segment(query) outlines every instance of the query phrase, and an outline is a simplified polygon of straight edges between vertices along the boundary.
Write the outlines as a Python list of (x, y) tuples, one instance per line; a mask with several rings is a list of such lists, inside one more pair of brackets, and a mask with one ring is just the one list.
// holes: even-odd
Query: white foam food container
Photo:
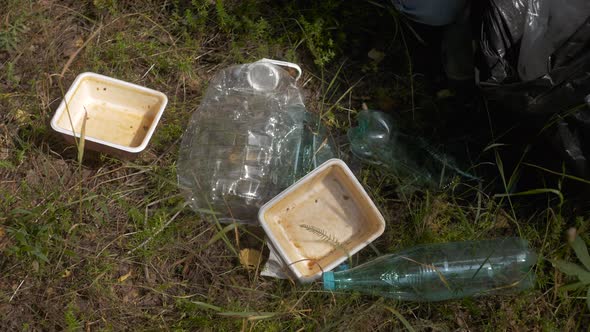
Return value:
[(132, 158), (145, 149), (153, 134), (167, 104), (167, 97), (163, 93), (134, 84), (94, 73), (87, 72), (78, 75), (61, 102), (51, 122), (51, 127), (56, 131), (62, 134), (67, 141), (73, 142), (75, 137), (80, 138), (85, 115), (86, 116), (85, 131), (85, 148), (124, 157)]
[(302, 282), (309, 282), (318, 279), (324, 271), (330, 271), (377, 238), (383, 233), (385, 226), (384, 218), (355, 176), (344, 162), (338, 159), (331, 159), (318, 167), (267, 203), (259, 210), (259, 220), (272, 246), (296, 278)]

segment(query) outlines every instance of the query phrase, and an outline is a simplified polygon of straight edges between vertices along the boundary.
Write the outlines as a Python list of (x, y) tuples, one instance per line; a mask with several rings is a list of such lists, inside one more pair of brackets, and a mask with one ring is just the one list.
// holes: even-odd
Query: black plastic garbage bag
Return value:
[[(483, 80), (492, 83), (509, 83), (519, 81), (530, 81), (541, 77), (550, 72), (557, 60), (553, 57), (564, 58), (569, 57), (561, 52), (554, 54), (557, 50), (563, 47), (567, 42), (584, 24), (590, 15), (590, 0), (564, 0), (560, 1), (544, 0), (491, 0), (483, 7), (480, 44), (483, 57), (487, 66), (484, 70)], [(578, 35), (583, 43), (590, 37), (587, 33)]]
[(590, 142), (586, 137), (590, 131), (590, 107), (584, 107), (585, 99), (590, 93), (590, 1), (586, 0), (491, 0), (482, 13), (482, 18), (478, 65), (480, 76), (480, 86), (486, 98), (494, 108), (524, 116), (533, 122), (540, 123), (553, 117), (553, 126), (541, 132), (554, 150), (577, 176), (588, 177), (590, 173)]

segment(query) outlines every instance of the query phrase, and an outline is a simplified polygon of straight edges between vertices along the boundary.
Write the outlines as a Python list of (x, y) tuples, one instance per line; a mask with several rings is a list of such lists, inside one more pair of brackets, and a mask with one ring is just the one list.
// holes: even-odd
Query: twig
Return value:
[(28, 274), (27, 274), (24, 279), (23, 279), (15, 290), (11, 297), (10, 298), (8, 302), (10, 303), (13, 299), (25, 281), (28, 276)]
[(152, 64), (149, 68), (143, 75), (141, 78), (142, 79), (144, 79), (148, 74), (155, 66), (155, 64)]
[(93, 40), (98, 34), (102, 29), (105, 25), (100, 25), (85, 42), (72, 54), (64, 66), (61, 72), (60, 77), (63, 78), (65, 73), (68, 69), (72, 63), (73, 61), (81, 51), (83, 49), (89, 44), (89, 42)]

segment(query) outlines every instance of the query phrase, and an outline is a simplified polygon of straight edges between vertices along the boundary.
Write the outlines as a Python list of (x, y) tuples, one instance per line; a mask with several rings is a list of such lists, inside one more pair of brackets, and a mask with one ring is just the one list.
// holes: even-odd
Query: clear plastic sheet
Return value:
[(258, 209), (271, 198), (326, 160), (335, 157), (335, 150), (318, 118), (306, 111), (301, 94), (295, 83), (296, 79), (279, 62), (264, 59), (255, 63), (233, 66), (220, 71), (212, 80), (201, 104), (191, 118), (181, 144), (177, 168), (179, 184), (192, 208), (204, 214), (213, 214), (220, 222), (256, 223)]
[(396, 175), (400, 180), (398, 191), (408, 193), (416, 190), (427, 189), (439, 189), (450, 185), (456, 176), (471, 180), (477, 180), (476, 176), (460, 169), (452, 157), (436, 150), (422, 138), (405, 134), (396, 127), (393, 118), (382, 111), (370, 110), (363, 110), (357, 115), (358, 126), (351, 128), (348, 132), (352, 153), (364, 162), (381, 166)]

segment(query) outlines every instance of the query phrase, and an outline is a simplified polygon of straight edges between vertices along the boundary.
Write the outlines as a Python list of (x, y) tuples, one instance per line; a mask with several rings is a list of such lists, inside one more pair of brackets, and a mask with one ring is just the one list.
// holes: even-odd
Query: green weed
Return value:
[(69, 332), (81, 331), (82, 329), (82, 323), (77, 319), (76, 314), (76, 310), (73, 303), (70, 303), (70, 305), (68, 305), (67, 309), (64, 314), (64, 319), (66, 326), (65, 325), (65, 330)]
[(117, 11), (117, 0), (93, 0), (92, 2), (95, 7), (100, 10), (105, 10), (111, 13), (111, 14), (115, 14)]
[(575, 292), (581, 290), (585, 290), (585, 297), (588, 308), (590, 309), (590, 258), (586, 244), (584, 240), (579, 235), (575, 234), (573, 239), (569, 243), (571, 247), (574, 251), (576, 256), (582, 265), (581, 265), (558, 259), (552, 261), (553, 265), (560, 271), (568, 276), (578, 278), (577, 282), (560, 287), (560, 291), (565, 292)]
[(25, 20), (23, 16), (19, 16), (12, 22), (7, 21), (3, 22), (0, 31), (0, 51), (7, 51), (16, 50), (18, 46), (20, 39), (20, 35), (26, 32), (28, 28), (25, 24)]
[[(21, 222), (12, 227), (8, 228), (8, 233), (15, 239), (15, 244), (8, 249), (10, 253), (21, 259), (31, 259), (39, 263), (49, 263), (48, 254), (48, 247), (52, 239), (52, 230), (50, 226), (42, 224), (34, 224), (23, 222)], [(31, 211), (16, 211), (14, 215), (30, 215)]]
[(305, 17), (301, 16), (298, 21), (300, 25), (306, 45), (314, 58), (314, 63), (320, 67), (323, 68), (333, 60), (336, 54), (334, 48), (335, 46), (332, 38), (325, 34), (326, 28), (324, 19), (316, 18), (313, 22), (309, 22)]

